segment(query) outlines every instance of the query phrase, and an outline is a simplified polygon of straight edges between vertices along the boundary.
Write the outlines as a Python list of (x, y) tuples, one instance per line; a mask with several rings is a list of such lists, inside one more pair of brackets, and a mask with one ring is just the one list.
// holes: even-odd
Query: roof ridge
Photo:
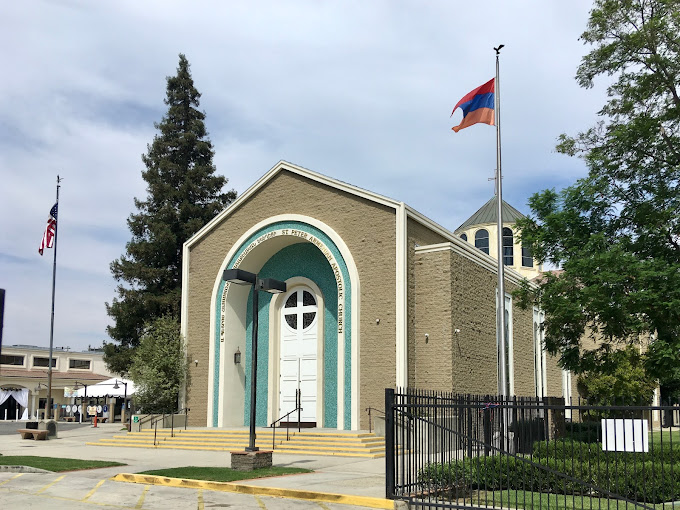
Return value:
[[(470, 226), (497, 222), (497, 196), (495, 195), (483, 205), (453, 232), (456, 233), (466, 229)], [(504, 223), (508, 222), (513, 223), (517, 220), (525, 217), (525, 215), (502, 199), (502, 214)]]

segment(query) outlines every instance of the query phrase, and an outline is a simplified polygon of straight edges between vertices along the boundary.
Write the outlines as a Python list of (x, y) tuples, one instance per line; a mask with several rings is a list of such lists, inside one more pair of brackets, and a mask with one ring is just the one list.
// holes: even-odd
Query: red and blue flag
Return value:
[(495, 79), (491, 79), (490, 81), (466, 94), (456, 105), (453, 110), (451, 116), (459, 106), (463, 112), (463, 120), (459, 125), (452, 128), (455, 132), (477, 123), (483, 123), (495, 126), (494, 92), (495, 94)]

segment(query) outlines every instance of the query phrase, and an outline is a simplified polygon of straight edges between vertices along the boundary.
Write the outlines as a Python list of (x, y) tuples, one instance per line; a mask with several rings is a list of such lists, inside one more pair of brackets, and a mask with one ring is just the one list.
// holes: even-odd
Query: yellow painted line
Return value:
[(266, 510), (267, 510), (266, 507), (260, 498), (256, 495), (254, 495), (254, 497), (261, 509)]
[(43, 492), (60, 481), (65, 478), (66, 475), (62, 475), (50, 483), (38, 490), (35, 494), (39, 494)]
[(321, 502), (317, 502), (317, 503), (322, 509), (327, 510), (331, 510), (328, 507)]
[(141, 509), (144, 503), (145, 497), (150, 488), (150, 485), (146, 485), (135, 507), (137, 509)]
[(230, 482), (220, 482), (174, 478), (159, 476), (136, 474), (120, 473), (110, 479), (114, 481), (173, 487), (191, 488), (234, 493), (285, 498), (368, 507), (389, 510), (393, 509), (395, 503), (391, 500), (364, 496), (347, 495), (332, 493), (326, 493), (295, 489), (289, 489), (254, 486)]
[(106, 480), (104, 479), (105, 480), (100, 480), (91, 491), (87, 493), (87, 495), (80, 501), (85, 501), (91, 497), (101, 485), (103, 485)]
[(198, 489), (198, 499), (197, 510), (204, 510), (204, 504), (203, 493), (203, 489)]
[(0, 486), (5, 484), (23, 475), (25, 473), (19, 473), (14, 476), (2, 482), (0, 482)]

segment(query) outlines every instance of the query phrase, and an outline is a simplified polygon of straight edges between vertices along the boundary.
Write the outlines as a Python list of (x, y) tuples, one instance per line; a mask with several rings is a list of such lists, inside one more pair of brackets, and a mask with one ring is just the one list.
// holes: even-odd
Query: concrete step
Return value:
[[(365, 447), (356, 445), (346, 445), (330, 447), (322, 445), (298, 444), (287, 442), (276, 442), (275, 450), (294, 450), (298, 451), (315, 450), (325, 450), (337, 452), (347, 451), (356, 453), (365, 452), (371, 453), (380, 452), (385, 450), (384, 446)], [(210, 447), (235, 448), (243, 448), (247, 445), (247, 441), (188, 441), (180, 439), (175, 439), (168, 441), (156, 441), (157, 445), (174, 445)], [(122, 438), (114, 439), (102, 439), (101, 442), (105, 442), (109, 444), (124, 445), (142, 445), (153, 446), (153, 441), (145, 440), (135, 440)], [(256, 446), (265, 449), (271, 449), (273, 443), (262, 441), (256, 441)]]
[[(384, 444), (384, 439), (379, 437), (355, 439), (354, 438), (332, 437), (311, 436), (291, 435), (289, 440), (287, 441), (285, 435), (276, 435), (276, 442), (286, 441), (289, 442), (310, 444), (327, 445), (331, 446), (338, 445), (364, 445), (368, 447)], [(178, 439), (187, 440), (210, 441), (219, 441), (248, 440), (249, 436), (245, 435), (215, 435), (182, 433), (184, 434), (175, 434), (174, 439), (170, 434), (156, 435), (157, 440), (174, 440)], [(126, 435), (113, 436), (118, 439), (125, 438), (132, 439), (149, 440), (153, 439), (154, 435), (142, 434), (130, 434)], [(273, 441), (273, 436), (262, 435), (258, 433), (256, 438), (260, 440)]]
[[(241, 444), (230, 446), (200, 445), (193, 444), (189, 445), (163, 442), (157, 443), (154, 447), (153, 443), (133, 442), (126, 443), (121, 441), (105, 440), (101, 440), (97, 443), (85, 443), (92, 446), (108, 446), (142, 448), (176, 449), (187, 450), (214, 451), (226, 451), (241, 450), (247, 445)], [(276, 446), (275, 453), (305, 455), (332, 456), (354, 457), (361, 458), (380, 458), (384, 457), (384, 451), (371, 452), (361, 451), (333, 450), (325, 449), (287, 449)], [(271, 445), (255, 445), (264, 450), (270, 449)]]
[[(117, 435), (110, 439), (103, 439), (96, 443), (86, 443), (92, 445), (126, 447), (165, 448), (225, 451), (241, 450), (248, 444), (249, 434), (248, 430), (176, 429), (172, 437), (170, 429), (134, 431), (123, 435)], [(289, 432), (289, 440), (286, 440), (285, 430), (276, 430), (275, 452), (303, 455), (323, 455), (371, 458), (384, 457), (385, 453), (384, 439), (371, 433), (355, 432), (313, 431)], [(256, 444), (259, 448), (267, 450), (272, 448), (273, 434), (272, 429), (262, 429), (257, 431), (257, 439)], [(156, 445), (153, 444), (155, 433)]]

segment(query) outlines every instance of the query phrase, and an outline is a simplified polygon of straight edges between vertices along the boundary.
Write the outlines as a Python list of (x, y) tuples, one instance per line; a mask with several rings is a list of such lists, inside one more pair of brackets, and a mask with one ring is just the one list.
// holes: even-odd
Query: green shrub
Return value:
[(579, 441), (589, 443), (601, 441), (601, 424), (600, 420), (596, 420), (592, 421), (573, 422), (565, 426), (565, 437), (574, 441)]
[[(673, 447), (656, 450), (654, 454), (602, 452), (599, 443), (577, 443), (572, 446), (579, 455), (553, 456), (547, 451), (553, 446), (552, 451), (571, 452), (571, 444), (561, 441), (554, 445), (549, 444), (541, 454), (534, 457), (515, 457), (500, 455), (467, 459), (447, 464), (432, 463), (419, 471), (418, 481), (422, 490), (459, 495), (475, 490), (489, 491), (514, 490), (599, 497), (606, 497), (607, 491), (630, 500), (661, 503), (680, 499), (680, 449)], [(541, 450), (542, 446), (536, 445), (535, 450)]]
[(650, 449), (648, 453), (616, 452), (603, 451), (601, 443), (594, 442), (590, 443), (562, 439), (546, 442), (534, 442), (533, 455), (535, 459), (555, 458), (553, 459), (572, 458), (578, 461), (592, 464), (603, 463), (624, 462), (629, 464), (649, 462), (680, 464), (680, 444), (660, 443), (654, 444), (650, 443)]

